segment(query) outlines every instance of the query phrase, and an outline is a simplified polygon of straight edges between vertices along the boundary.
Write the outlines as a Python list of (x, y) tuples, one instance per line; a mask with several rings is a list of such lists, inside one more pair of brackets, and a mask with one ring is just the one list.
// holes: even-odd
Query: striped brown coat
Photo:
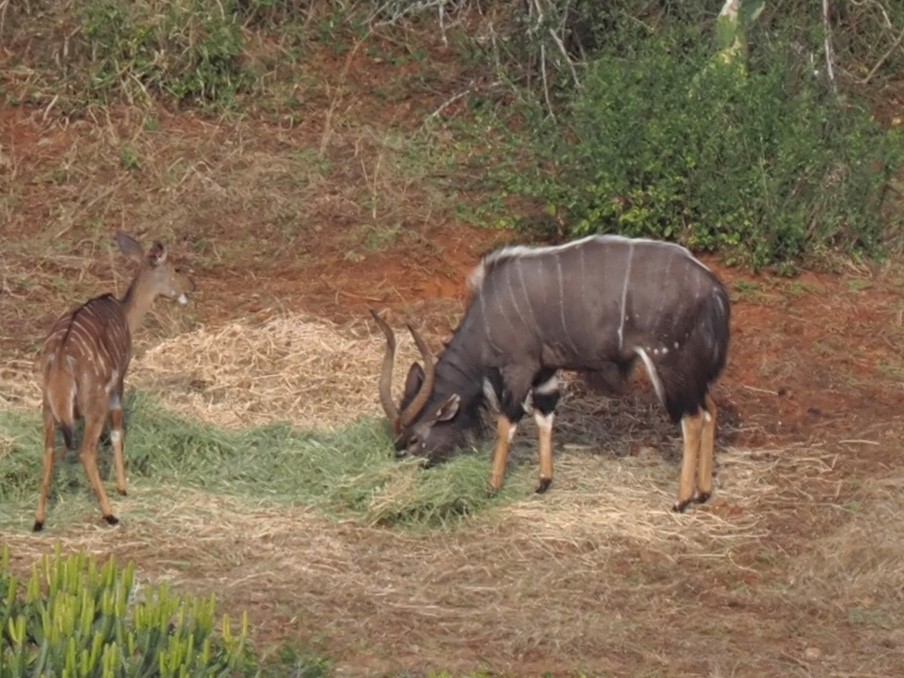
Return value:
[(67, 450), (72, 448), (75, 423), (82, 418), (85, 422), (80, 457), (107, 524), (117, 523), (102, 483), (97, 465), (97, 446), (105, 424), (109, 420), (118, 493), (126, 495), (122, 409), (124, 379), (132, 357), (132, 334), (158, 295), (185, 302), (194, 285), (191, 280), (168, 262), (166, 247), (156, 242), (147, 254), (134, 238), (120, 233), (115, 240), (121, 251), (140, 266), (124, 297), (120, 300), (110, 293), (96, 297), (60, 317), (54, 324), (44, 343), (36, 365), (41, 384), (44, 437), (43, 473), (34, 528), (35, 532), (42, 529), (46, 518), (46, 505), (52, 481), (57, 428), (61, 429)]
[(432, 462), (440, 461), (466, 442), (488, 400), (500, 403), (491, 484), (492, 490), (502, 487), (510, 443), (520, 420), (526, 412), (534, 415), (539, 428), (540, 493), (552, 482), (552, 425), (559, 394), (556, 372), (563, 369), (594, 375), (626, 376), (639, 359), (667, 412), (683, 428), (684, 456), (676, 510), (681, 511), (693, 500), (704, 501), (710, 496), (716, 407), (709, 390), (726, 365), (729, 338), (730, 308), (728, 293), (715, 274), (683, 247), (672, 243), (615, 236), (590, 236), (558, 247), (507, 247), (486, 256), (470, 277), (472, 298), (463, 318), (436, 365), (421, 338), (411, 330), (424, 358), (424, 368), (415, 363), (409, 372), (400, 406), (396, 408), (389, 391), (396, 340), (386, 322), (374, 314), (388, 340), (380, 386), (381, 401), (394, 426), (398, 452), (425, 456)]

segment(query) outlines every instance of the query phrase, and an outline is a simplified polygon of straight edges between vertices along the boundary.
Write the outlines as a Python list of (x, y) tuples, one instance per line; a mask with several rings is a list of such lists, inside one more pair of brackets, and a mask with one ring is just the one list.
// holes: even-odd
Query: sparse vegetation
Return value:
[[(529, 492), (527, 475), (494, 500), (486, 492), (487, 462), (483, 455), (464, 455), (453, 462), (423, 473), (417, 460), (401, 464), (392, 458), (389, 441), (381, 424), (369, 419), (334, 433), (299, 432), (283, 424), (232, 432), (173, 416), (147, 396), (132, 392), (126, 405), (127, 451), (130, 481), (164, 487), (185, 486), (248, 500), (264, 498), (274, 505), (297, 505), (316, 508), (335, 518), (352, 518), (364, 524), (421, 528), (452, 527), (464, 518)], [(41, 478), (37, 452), (41, 446), (41, 428), (38, 413), (15, 410), (0, 414), (0, 429), (5, 433), (0, 445), (0, 504), (6, 505), (0, 523), (18, 529), (30, 516), (32, 498)], [(76, 454), (70, 453), (57, 472), (55, 497), (66, 500), (87, 499), (89, 488)], [(51, 502), (51, 521), (83, 519), (83, 513), (60, 515)]]

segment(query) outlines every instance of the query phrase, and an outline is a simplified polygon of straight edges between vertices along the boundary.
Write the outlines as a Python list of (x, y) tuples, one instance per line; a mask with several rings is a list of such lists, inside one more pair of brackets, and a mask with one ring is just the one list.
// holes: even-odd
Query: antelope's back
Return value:
[(94, 378), (106, 383), (114, 373), (119, 377), (123, 376), (131, 358), (131, 340), (129, 326), (120, 302), (111, 293), (90, 300), (81, 306), (61, 316), (54, 324), (44, 343), (39, 362), (41, 373), (46, 379), (46, 372), (53, 365), (62, 364), (80, 376), (86, 371)]

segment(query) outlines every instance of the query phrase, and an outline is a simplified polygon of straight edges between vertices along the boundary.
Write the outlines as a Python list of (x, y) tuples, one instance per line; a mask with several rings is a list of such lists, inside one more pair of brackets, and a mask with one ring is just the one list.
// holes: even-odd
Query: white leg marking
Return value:
[(511, 425), (508, 432), (508, 443), (510, 444), (514, 438), (517, 430), (517, 424), (511, 424)]
[(552, 430), (555, 413), (543, 414), (538, 411), (534, 411), (534, 417), (537, 425), (540, 430), (546, 432)]
[(626, 300), (632, 263), (633, 255), (633, 243), (629, 245), (629, 250), (625, 276), (621, 298), (621, 312), (620, 322), (618, 330), (619, 344), (619, 349), (623, 349), (624, 335), (624, 327), (626, 316)]
[(708, 423), (712, 421), (712, 416), (708, 411), (704, 410), (704, 417), (706, 422)]
[(661, 403), (665, 405), (664, 391), (662, 383), (655, 366), (648, 354), (643, 348), (639, 347), (635, 349), (635, 353), (640, 356), (653, 385), (655, 391)]
[(121, 433), (117, 430), (112, 430), (110, 433), (110, 439), (113, 444), (118, 444), (122, 438)]

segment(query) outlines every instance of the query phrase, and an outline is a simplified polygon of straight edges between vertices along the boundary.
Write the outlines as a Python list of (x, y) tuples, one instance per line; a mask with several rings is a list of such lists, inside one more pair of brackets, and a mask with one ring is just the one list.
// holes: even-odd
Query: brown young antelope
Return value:
[(118, 523), (104, 489), (97, 465), (97, 448), (108, 414), (119, 495), (127, 494), (123, 452), (123, 383), (132, 355), (131, 337), (158, 295), (187, 303), (187, 294), (195, 289), (191, 279), (167, 262), (167, 249), (157, 241), (146, 255), (141, 245), (129, 235), (118, 234), (115, 240), (123, 253), (140, 267), (122, 300), (109, 293), (95, 298), (59, 318), (45, 341), (36, 367), (42, 381), (44, 438), (43, 475), (33, 531), (40, 531), (45, 523), (47, 501), (53, 476), (56, 429), (61, 428), (67, 449), (72, 449), (74, 423), (81, 417), (85, 422), (80, 457), (91, 485), (97, 496), (104, 519), (110, 526)]
[(400, 408), (394, 405), (390, 393), (396, 339), (386, 322), (373, 312), (388, 341), (380, 384), (380, 401), (393, 424), (398, 453), (426, 456), (431, 463), (439, 462), (462, 445), (479, 425), (488, 397), (501, 403), (490, 484), (493, 491), (502, 487), (511, 440), (524, 413), (532, 413), (538, 423), (540, 475), (537, 492), (545, 491), (553, 479), (552, 426), (559, 395), (558, 369), (625, 378), (639, 357), (658, 397), (673, 420), (681, 423), (684, 448), (676, 511), (683, 511), (692, 500), (703, 502), (711, 495), (716, 406), (708, 391), (725, 366), (729, 339), (730, 310), (728, 294), (716, 275), (680, 245), (618, 236), (591, 236), (559, 247), (508, 247), (486, 256), (468, 279), (473, 295), (462, 321), (436, 364), (421, 337), (409, 326), (424, 360), (424, 367), (414, 363), (409, 371)]

